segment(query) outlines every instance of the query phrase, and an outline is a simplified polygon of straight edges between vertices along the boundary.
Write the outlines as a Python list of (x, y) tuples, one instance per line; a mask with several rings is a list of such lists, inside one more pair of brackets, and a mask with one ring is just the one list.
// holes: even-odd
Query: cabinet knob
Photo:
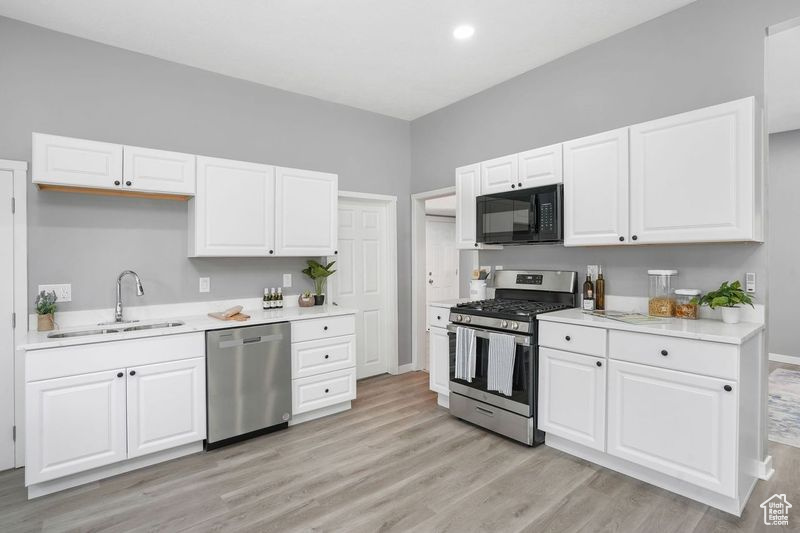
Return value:
[(121, 182), (119, 180), (115, 180), (114, 183), (114, 185), (119, 186)]
[(338, 250), (335, 250), (334, 253), (334, 255), (338, 255)]
[(601, 367), (602, 367), (602, 363), (601, 361), (597, 361), (596, 364), (596, 366)]
[(511, 188), (513, 189), (517, 187), (516, 186), (515, 184), (511, 184)]
[(518, 183), (518, 187), (522, 188), (522, 183), (520, 183), (522, 182)]
[(126, 186), (131, 186), (132, 184), (132, 182), (131, 181), (127, 181), (125, 182)]
[(638, 240), (638, 236), (636, 235), (634, 235), (630, 238), (634, 241)]
[(732, 387), (730, 385), (726, 385), (723, 387), (725, 391), (729, 392), (732, 391)]
[(475, 243), (474, 246), (475, 247), (477, 248), (478, 247), (478, 243)]
[(668, 355), (668, 351), (664, 349), (665, 350), (661, 350), (661, 352), (660, 352), (662, 356), (666, 356)]
[(118, 372), (117, 375), (118, 379), (119, 378), (123, 377), (124, 374), (122, 372)]
[(273, 250), (269, 250), (268, 252), (269, 254), (273, 254), (274, 252)]
[(330, 358), (329, 357), (329, 354), (325, 354), (324, 357), (326, 359)]
[(624, 242), (625, 238), (624, 236), (620, 236), (619, 239), (620, 242)]
[(567, 335), (566, 337), (565, 335), (565, 340), (567, 341), (571, 341), (571, 336)]
[(128, 373), (132, 376), (134, 376), (136, 373), (136, 371), (134, 370), (132, 370)]
[(436, 316), (437, 320), (441, 320), (441, 316), (439, 315)]
[(323, 329), (325, 331), (329, 330), (328, 329), (328, 326), (324, 326)]
[(325, 391), (326, 394), (329, 393), (329, 389), (326, 388)]

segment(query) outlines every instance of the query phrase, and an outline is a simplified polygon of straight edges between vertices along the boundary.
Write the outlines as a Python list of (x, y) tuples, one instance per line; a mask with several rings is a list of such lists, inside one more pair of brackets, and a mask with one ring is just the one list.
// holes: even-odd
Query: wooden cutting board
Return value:
[(241, 313), (242, 306), (236, 306), (222, 312), (218, 312), (208, 313), (208, 316), (219, 320), (228, 321), (232, 320), (235, 321), (247, 321), (251, 316)]

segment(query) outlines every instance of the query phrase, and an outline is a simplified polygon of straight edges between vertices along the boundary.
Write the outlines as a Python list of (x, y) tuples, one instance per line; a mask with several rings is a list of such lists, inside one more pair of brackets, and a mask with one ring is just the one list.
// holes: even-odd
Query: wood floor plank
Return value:
[(800, 509), (800, 449), (771, 443), (776, 472), (771, 480), (758, 483), (741, 519), (544, 446), (529, 448), (451, 417), (428, 389), (428, 374), (417, 372), (395, 376), (383, 375), (358, 382), (358, 397), (351, 410), (211, 452), (203, 452), (30, 501), (26, 499), (23, 470), (0, 472), (0, 532), (68, 531), (235, 531), (402, 532), (477, 531), (557, 533), (607, 531), (632, 532), (800, 531), (800, 513), (790, 516), (790, 528), (764, 527), (759, 504), (774, 493), (782, 493)]

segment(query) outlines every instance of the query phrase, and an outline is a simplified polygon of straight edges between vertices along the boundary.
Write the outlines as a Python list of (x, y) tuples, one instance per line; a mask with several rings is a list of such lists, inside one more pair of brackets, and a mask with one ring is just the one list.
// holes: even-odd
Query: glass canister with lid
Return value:
[(678, 270), (648, 270), (649, 288), (648, 315), (652, 316), (663, 317), (671, 317), (675, 316), (676, 304), (676, 298), (673, 291), (673, 288), (677, 280)]
[(688, 319), (698, 319), (698, 309), (699, 305), (695, 299), (699, 299), (701, 291), (696, 289), (675, 289), (676, 303), (676, 309), (675, 316), (679, 318)]

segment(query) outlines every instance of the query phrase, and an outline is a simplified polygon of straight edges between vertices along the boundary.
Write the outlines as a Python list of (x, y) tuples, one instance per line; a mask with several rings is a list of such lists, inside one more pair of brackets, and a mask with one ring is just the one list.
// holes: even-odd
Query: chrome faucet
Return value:
[(123, 322), (123, 310), (121, 290), (121, 283), (123, 278), (127, 275), (132, 275), (135, 279), (138, 296), (142, 296), (144, 293), (140, 278), (136, 272), (129, 270), (125, 270), (119, 274), (116, 284), (116, 297), (115, 318), (115, 322), (119, 323)]

